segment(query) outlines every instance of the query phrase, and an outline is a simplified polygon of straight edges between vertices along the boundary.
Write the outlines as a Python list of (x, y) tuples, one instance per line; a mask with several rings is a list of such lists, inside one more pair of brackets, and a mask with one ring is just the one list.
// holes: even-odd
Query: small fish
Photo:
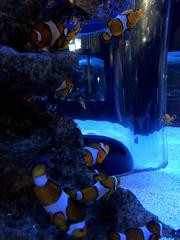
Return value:
[(176, 115), (169, 116), (171, 115), (167, 113), (166, 113), (164, 117), (160, 118), (160, 122), (164, 123), (167, 127), (168, 126), (172, 125), (176, 118)]
[(134, 28), (141, 17), (142, 15), (142, 10), (140, 9), (135, 10), (137, 11), (131, 10), (125, 11), (121, 14), (119, 14), (114, 18), (110, 19), (107, 23), (107, 27), (106, 31), (102, 33), (102, 39), (106, 42), (110, 40), (112, 36), (113, 37), (121, 37), (125, 30), (131, 30)]
[(88, 167), (93, 167), (93, 165), (98, 164), (102, 164), (102, 163), (109, 152), (109, 146), (107, 144), (101, 143), (94, 143), (87, 146), (85, 146), (83, 150), (84, 150), (84, 156), (83, 156), (86, 163)]
[(86, 110), (86, 105), (84, 99), (81, 97), (79, 97), (79, 102), (84, 110)]
[(64, 80), (60, 86), (55, 90), (55, 97), (62, 96), (66, 97), (68, 95), (72, 92), (73, 88), (73, 85), (71, 79), (66, 79), (68, 80)]

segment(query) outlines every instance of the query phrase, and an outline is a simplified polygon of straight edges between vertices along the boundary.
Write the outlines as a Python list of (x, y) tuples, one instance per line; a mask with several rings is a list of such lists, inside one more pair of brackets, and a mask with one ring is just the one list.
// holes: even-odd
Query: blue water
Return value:
[(168, 62), (168, 63), (175, 64), (180, 64), (180, 51), (175, 51), (177, 52), (168, 52), (168, 60), (167, 58)]

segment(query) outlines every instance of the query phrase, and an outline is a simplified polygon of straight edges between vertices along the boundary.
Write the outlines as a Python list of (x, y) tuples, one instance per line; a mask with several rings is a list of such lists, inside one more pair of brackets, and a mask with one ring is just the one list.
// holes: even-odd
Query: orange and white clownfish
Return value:
[(131, 30), (134, 28), (141, 17), (142, 15), (142, 10), (140, 9), (135, 10), (137, 11), (132, 10), (124, 11), (122, 14), (118, 14), (115, 18), (110, 19), (107, 23), (107, 27), (106, 31), (102, 33), (102, 39), (105, 41), (109, 41), (113, 35), (113, 37), (120, 37), (122, 37), (121, 36), (125, 30)]
[(73, 84), (71, 80), (72, 79), (67, 78), (69, 79), (63, 81), (61, 85), (55, 90), (55, 97), (61, 96), (65, 96), (64, 97), (68, 95), (72, 92), (73, 88)]
[(109, 198), (111, 194), (117, 190), (119, 186), (120, 182), (120, 180), (118, 177), (114, 176), (111, 176), (107, 177), (101, 181), (99, 181), (96, 183), (91, 187), (83, 189), (75, 193), (74, 199), (79, 202), (84, 204), (92, 201), (99, 200), (105, 200)]
[(62, 190), (61, 186), (49, 179), (47, 175), (46, 168), (45, 164), (38, 164), (33, 168), (32, 173), (32, 177), (35, 185), (34, 190), (35, 194), (40, 201), (44, 208), (46, 212), (50, 215), (52, 222), (59, 226), (62, 230), (66, 232), (67, 235), (77, 237), (85, 237), (87, 233), (86, 225), (83, 214), (81, 210), (70, 196)]
[(44, 21), (38, 21), (35, 25), (33, 30), (30, 36), (30, 41), (33, 46), (37, 46), (38, 50), (42, 50), (47, 51), (51, 48), (55, 48), (66, 49), (68, 48), (68, 42), (75, 38), (76, 33), (75, 31), (71, 31), (66, 27), (66, 23), (65, 22), (60, 20), (56, 21), (51, 20), (46, 22)]
[(167, 126), (168, 126), (172, 125), (176, 118), (176, 115), (169, 116), (171, 115), (166, 113), (165, 116), (160, 119), (161, 123), (162, 122)]
[(93, 167), (93, 165), (98, 164), (102, 164), (102, 163), (109, 152), (109, 150), (110, 150), (108, 145), (103, 143), (94, 143), (87, 146), (86, 145), (83, 149), (83, 153), (84, 153), (83, 157), (88, 167)]
[(136, 228), (129, 228), (124, 231), (124, 233), (122, 233), (114, 231), (109, 231), (108, 236), (108, 240), (146, 240), (159, 240), (162, 235), (162, 224), (159, 223), (154, 221), (150, 221), (149, 223), (142, 227)]

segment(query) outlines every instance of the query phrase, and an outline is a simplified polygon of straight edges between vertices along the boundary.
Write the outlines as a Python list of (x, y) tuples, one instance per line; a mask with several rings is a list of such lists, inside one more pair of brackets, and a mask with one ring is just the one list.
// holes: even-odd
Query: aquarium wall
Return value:
[(167, 111), (172, 114), (174, 114), (176, 115), (176, 119), (174, 123), (174, 126), (180, 126), (180, 52), (178, 51), (174, 52), (169, 52), (168, 55), (168, 68), (167, 87)]
[[(99, 29), (96, 31), (80, 35), (81, 47), (78, 51), (80, 55), (79, 66), (82, 71), (82, 76), (83, 88), (82, 92), (86, 108), (79, 107), (73, 102), (69, 108), (68, 116), (72, 116), (84, 134), (94, 134), (111, 138), (123, 143), (127, 148), (133, 159), (132, 170), (155, 169), (163, 167), (167, 165), (166, 144), (166, 134), (164, 126), (167, 124), (162, 120), (166, 112), (166, 88), (167, 66), (166, 62), (168, 41), (169, 19), (171, 5), (171, 1), (144, 1), (135, 1), (135, 6), (142, 9), (143, 15), (139, 23), (133, 31), (126, 31), (124, 35), (121, 39), (114, 38), (108, 43), (103, 42), (101, 36)], [(72, 105), (76, 110), (72, 112)]]

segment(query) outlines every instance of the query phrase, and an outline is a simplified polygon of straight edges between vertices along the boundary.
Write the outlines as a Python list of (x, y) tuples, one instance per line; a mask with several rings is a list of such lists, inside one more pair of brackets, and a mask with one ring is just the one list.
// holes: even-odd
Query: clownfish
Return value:
[(111, 194), (117, 190), (119, 186), (120, 182), (120, 180), (118, 177), (114, 176), (109, 176), (111, 177), (107, 177), (101, 181), (99, 181), (96, 183), (91, 187), (83, 189), (75, 193), (74, 199), (79, 202), (84, 204), (92, 201), (99, 200), (105, 200), (109, 198)]
[(165, 116), (160, 119), (160, 122), (162, 122), (167, 126), (168, 126), (172, 125), (176, 118), (176, 115), (169, 116), (171, 115), (169, 114), (165, 114)]
[(143, 227), (135, 228), (129, 228), (124, 231), (124, 233), (122, 233), (114, 231), (109, 231), (108, 236), (108, 240), (146, 240), (159, 240), (162, 235), (162, 224), (159, 223), (152, 220), (144, 226)]
[(121, 14), (119, 14), (114, 18), (110, 19), (107, 23), (107, 27), (106, 31), (102, 33), (102, 39), (105, 41), (109, 41), (113, 35), (113, 37), (121, 37), (124, 31), (128, 30), (132, 30), (134, 28), (141, 17), (142, 15), (142, 10), (140, 9), (135, 10), (137, 11), (131, 10), (125, 11)]
[(60, 20), (56, 21), (51, 20), (46, 22), (44, 21), (38, 21), (35, 25), (33, 30), (30, 35), (30, 41), (31, 45), (35, 46), (39, 49), (37, 50), (42, 50), (47, 51), (52, 48), (63, 49), (68, 49), (68, 45), (69, 41), (73, 40), (77, 33), (76, 30), (72, 30), (67, 28), (65, 22)]
[(55, 97), (61, 96), (65, 96), (64, 97), (68, 95), (72, 92), (73, 88), (73, 84), (71, 80), (72, 79), (67, 78), (69, 79), (63, 81), (61, 85), (55, 90)]
[(84, 153), (83, 157), (88, 167), (93, 167), (93, 165), (98, 164), (102, 164), (102, 163), (109, 152), (109, 150), (110, 150), (108, 145), (103, 143), (94, 143), (89, 146), (85, 146), (83, 149), (83, 153)]
[(33, 168), (32, 173), (32, 177), (35, 185), (34, 188), (34, 192), (37, 197), (43, 206), (45, 210), (51, 217), (51, 221), (61, 228), (67, 235), (75, 237), (84, 237), (87, 235), (87, 231), (86, 224), (84, 220), (84, 216), (81, 210), (77, 205), (73, 199), (65, 192), (63, 190), (60, 185), (49, 179), (47, 175), (46, 168), (45, 164), (38, 164)]

